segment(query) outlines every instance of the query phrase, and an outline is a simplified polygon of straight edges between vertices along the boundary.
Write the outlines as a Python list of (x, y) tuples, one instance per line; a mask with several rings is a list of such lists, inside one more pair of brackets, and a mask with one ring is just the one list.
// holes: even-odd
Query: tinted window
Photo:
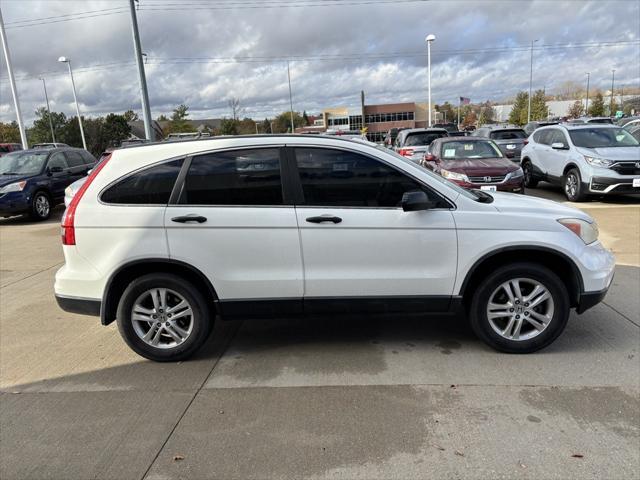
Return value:
[(65, 153), (69, 167), (76, 167), (83, 166), (86, 164), (85, 163), (82, 157), (79, 152), (73, 151), (67, 151)]
[(85, 164), (92, 164), (96, 162), (95, 158), (92, 154), (85, 150), (81, 150), (80, 153), (83, 159)]
[(516, 129), (518, 130), (500, 130), (491, 132), (490, 138), (498, 140), (508, 140), (523, 139), (527, 137), (527, 136), (524, 130)]
[(420, 132), (416, 133), (408, 134), (404, 143), (404, 146), (422, 146), (429, 145), (433, 140), (447, 136), (446, 132)]
[(279, 148), (264, 149), (242, 150), (215, 153), (194, 157), (188, 172), (180, 203), (196, 205), (279, 205), (283, 204), (283, 196), (280, 169)]
[(141, 170), (125, 178), (107, 189), (102, 195), (101, 199), (104, 203), (147, 205), (163, 205), (168, 203), (170, 195), (182, 164), (183, 160), (179, 159)]
[(403, 193), (414, 190), (423, 190), (433, 200), (439, 202), (439, 207), (449, 207), (441, 199), (427, 188), (400, 172), (374, 159), (352, 152), (330, 149), (298, 148), (295, 155), (304, 194), (304, 204), (312, 206), (373, 207), (400, 207)]
[(570, 133), (571, 138), (575, 146), (579, 147), (588, 148), (617, 147), (628, 146), (638, 146), (638, 141), (624, 129), (620, 128), (601, 128), (595, 127), (593, 128), (588, 128), (572, 130)]
[(59, 167), (63, 169), (67, 169), (68, 167), (67, 161), (64, 154), (60, 152), (52, 155), (49, 160), (48, 164), (48, 168), (57, 167)]

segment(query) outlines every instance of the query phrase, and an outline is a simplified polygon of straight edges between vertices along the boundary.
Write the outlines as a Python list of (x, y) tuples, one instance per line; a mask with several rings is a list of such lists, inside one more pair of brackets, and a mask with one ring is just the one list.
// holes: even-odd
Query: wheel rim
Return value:
[(567, 194), (571, 197), (575, 197), (577, 192), (578, 184), (577, 177), (573, 174), (569, 174), (567, 177), (565, 185), (565, 190)]
[(49, 202), (46, 196), (41, 194), (36, 197), (35, 202), (35, 209), (37, 214), (41, 217), (46, 217), (49, 213), (50, 207)]
[(530, 183), (531, 179), (531, 173), (529, 164), (528, 163), (524, 165), (524, 169), (525, 183), (528, 184)]
[(529, 278), (516, 278), (503, 283), (495, 289), (491, 296), (486, 309), (487, 318), (493, 330), (503, 338), (514, 341), (525, 341), (536, 337), (544, 331), (553, 319), (554, 311), (554, 302), (552, 296), (547, 287), (540, 282)]
[(180, 294), (172, 290), (164, 288), (154, 288), (146, 291), (137, 298), (131, 312), (131, 318), (134, 331), (143, 342), (152, 347), (162, 349), (174, 348), (183, 343), (188, 339), (193, 329), (194, 317), (192, 308), (188, 301)]

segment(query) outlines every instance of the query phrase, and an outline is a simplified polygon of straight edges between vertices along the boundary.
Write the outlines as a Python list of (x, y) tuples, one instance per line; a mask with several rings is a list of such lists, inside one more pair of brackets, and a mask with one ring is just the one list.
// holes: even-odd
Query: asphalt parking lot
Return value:
[[(5, 479), (32, 479), (323, 478), (445, 478), (618, 479), (637, 478), (640, 462), (640, 200), (631, 196), (578, 205), (599, 221), (602, 242), (616, 253), (619, 264), (613, 286), (605, 301), (580, 317), (573, 313), (566, 331), (552, 346), (537, 354), (518, 356), (495, 353), (474, 337), (463, 320), (402, 318), (245, 321), (218, 324), (208, 346), (191, 361), (174, 364), (155, 364), (134, 355), (121, 339), (114, 324), (103, 328), (97, 319), (68, 314), (57, 308), (52, 291), (54, 273), (63, 260), (59, 237), (60, 207), (49, 222), (34, 224), (21, 219), (0, 220), (0, 478)], [(562, 201), (559, 190), (543, 186), (529, 193)]]

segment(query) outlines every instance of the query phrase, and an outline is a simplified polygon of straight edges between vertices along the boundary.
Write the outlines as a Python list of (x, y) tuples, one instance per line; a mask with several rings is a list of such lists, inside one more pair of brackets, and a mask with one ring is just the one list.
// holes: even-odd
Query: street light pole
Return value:
[(432, 127), (432, 113), (431, 90), (431, 44), (436, 38), (434, 34), (429, 34), (425, 40), (427, 44), (428, 68), (428, 128)]
[(532, 84), (533, 62), (533, 49), (534, 43), (538, 41), (538, 39), (531, 41), (530, 60), (530, 80), (529, 84), (528, 107), (528, 118), (527, 122), (531, 122), (531, 116), (532, 94)]
[(52, 142), (54, 143), (56, 142), (52, 119), (51, 114), (46, 85), (45, 79), (41, 78), (43, 85), (45, 98), (49, 121), (52, 138)]
[(288, 83), (289, 89), (290, 109), (291, 131), (292, 134), (295, 133), (294, 120), (293, 106), (292, 99), (291, 76), (290, 73), (290, 63), (291, 62), (287, 61)]
[(141, 49), (136, 12), (135, 9), (134, 0), (130, 0), (130, 7), (131, 17), (134, 48), (139, 77), (142, 110), (143, 116), (146, 139), (150, 141), (154, 140), (152, 131), (151, 118), (148, 94), (144, 64), (142, 57), (143, 55)]
[(27, 149), (28, 147), (27, 139), (21, 113), (17, 91), (8, 47), (6, 34), (2, 17), (2, 13), (0, 9), (0, 37), (7, 67), (11, 91), (13, 97), (17, 120), (23, 149)]
[(58, 61), (62, 63), (67, 63), (72, 86), (72, 88), (76, 109), (79, 125), (83, 146), (84, 149), (87, 150), (87, 147), (83, 127), (76, 91), (71, 65), (71, 61), (69, 58), (62, 56), (64, 57), (59, 57)]
[(590, 72), (588, 72), (586, 73), (587, 77), (586, 96), (585, 115), (588, 116), (588, 112), (589, 92), (589, 88), (590, 76)]
[(615, 73), (615, 69), (612, 69), (612, 83), (611, 90), (610, 109), (610, 117), (613, 117), (615, 113), (613, 112), (614, 96), (614, 85)]

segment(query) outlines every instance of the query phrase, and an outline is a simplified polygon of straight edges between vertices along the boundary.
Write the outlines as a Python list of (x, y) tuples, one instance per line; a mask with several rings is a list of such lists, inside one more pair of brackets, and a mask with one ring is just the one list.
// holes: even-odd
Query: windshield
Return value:
[(638, 146), (640, 143), (631, 135), (625, 130), (621, 128), (601, 128), (596, 127), (589, 128), (570, 130), (569, 134), (574, 145), (578, 147), (587, 148), (621, 147), (632, 146)]
[(0, 160), (0, 174), (8, 175), (10, 174), (31, 175), (35, 175), (41, 172), (48, 155), (48, 152), (16, 152), (3, 156)]
[(493, 142), (487, 141), (467, 141), (462, 140), (458, 141), (450, 141), (442, 144), (442, 158), (445, 160), (462, 160), (477, 159), (498, 158), (502, 158), (501, 152)]
[(524, 130), (518, 129), (512, 130), (503, 130), (491, 132), (490, 137), (491, 139), (500, 140), (507, 140), (526, 139), (527, 135)]
[(430, 145), (433, 140), (443, 137), (447, 135), (445, 132), (421, 132), (417, 133), (408, 134), (404, 144), (406, 146), (425, 146)]
[(429, 175), (434, 180), (440, 183), (462, 195), (470, 199), (477, 201), (479, 200), (479, 196), (474, 193), (473, 191), (467, 190), (446, 179), (417, 163), (412, 161), (405, 157), (400, 155), (396, 152), (382, 146), (375, 145), (374, 148), (392, 156), (403, 163), (419, 168), (423, 172)]

